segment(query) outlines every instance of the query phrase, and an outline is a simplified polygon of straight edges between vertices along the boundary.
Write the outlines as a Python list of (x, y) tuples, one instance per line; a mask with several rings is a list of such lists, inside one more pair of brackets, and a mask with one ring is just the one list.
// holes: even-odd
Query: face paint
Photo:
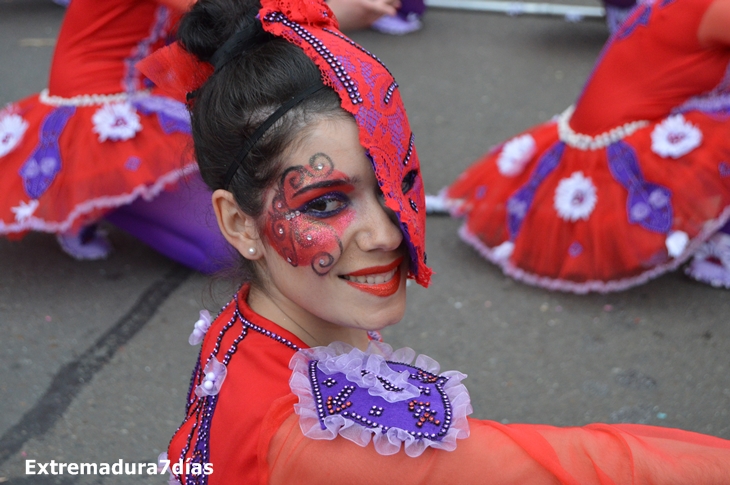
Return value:
[(270, 242), (280, 256), (293, 266), (308, 264), (319, 275), (327, 274), (332, 266), (343, 252), (341, 236), (355, 217), (347, 194), (355, 189), (349, 177), (336, 170), (330, 157), (323, 153), (317, 153), (311, 157), (306, 166), (301, 165), (290, 167), (282, 175), (271, 205), (266, 226), (266, 234)]

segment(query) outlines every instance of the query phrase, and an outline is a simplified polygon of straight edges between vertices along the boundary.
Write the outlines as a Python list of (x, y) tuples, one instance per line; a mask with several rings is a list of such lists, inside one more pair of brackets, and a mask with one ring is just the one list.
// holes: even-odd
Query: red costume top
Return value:
[(187, 149), (191, 146), (189, 117), (183, 104), (158, 94), (135, 68), (137, 62), (167, 42), (179, 15), (153, 0), (73, 0), (66, 12), (54, 54), (47, 90), (7, 106), (0, 113), (0, 234), (18, 236), (29, 230), (52, 232), (72, 232), (97, 219), (113, 208), (130, 203), (139, 197), (151, 199), (164, 190), (173, 188), (181, 177), (197, 169)]
[(577, 292), (621, 290), (642, 283), (684, 263), (730, 216), (730, 46), (703, 47), (698, 40), (699, 23), (713, 0), (656, 0), (642, 3), (606, 44), (575, 108), (496, 147), (466, 171), (445, 193), (466, 221), (460, 235), (514, 278), (544, 287)]
[[(183, 483), (308, 484), (337, 483), (363, 484), (422, 483), (507, 484), (609, 484), (670, 483), (725, 484), (730, 482), (730, 441), (680, 430), (637, 425), (612, 425), (598, 424), (577, 428), (558, 428), (542, 425), (505, 425), (491, 421), (465, 419), (470, 408), (466, 391), (452, 392), (432, 417), (419, 412), (426, 404), (438, 409), (440, 402), (435, 390), (444, 388), (443, 380), (464, 378), (457, 372), (438, 373), (438, 364), (422, 356), (406, 368), (419, 369), (407, 376), (392, 374), (391, 367), (400, 371), (409, 352), (402, 350), (385, 354), (387, 365), (377, 377), (386, 387), (361, 393), (367, 371), (357, 367), (368, 354), (353, 350), (360, 360), (337, 354), (337, 344), (310, 349), (289, 332), (253, 312), (246, 303), (248, 290), (245, 286), (209, 326), (192, 379), (185, 420), (170, 443), (168, 458), (173, 463), (188, 463), (187, 470), (175, 476)], [(426, 419), (412, 418), (411, 413), (446, 422), (453, 418), (453, 427), (460, 427), (453, 447), (434, 448), (435, 433), (429, 446), (416, 450), (418, 441), (393, 431), (378, 442), (388, 416), (406, 409), (410, 410), (389, 423), (394, 429), (437, 430), (416, 424)], [(337, 396), (347, 393), (340, 408), (332, 409), (319, 427), (314, 396), (340, 391)], [(327, 353), (336, 357), (328, 360), (320, 379), (306, 380), (312, 354), (321, 357)], [(415, 382), (418, 398), (390, 402), (371, 395), (396, 393)], [(355, 409), (366, 400), (368, 425), (352, 424)], [(201, 473), (205, 463), (212, 463), (212, 474)], [(334, 418), (341, 420), (334, 431), (328, 435)], [(336, 366), (355, 373), (337, 374)], [(375, 373), (370, 362), (364, 367)], [(332, 400), (326, 399), (328, 410)]]

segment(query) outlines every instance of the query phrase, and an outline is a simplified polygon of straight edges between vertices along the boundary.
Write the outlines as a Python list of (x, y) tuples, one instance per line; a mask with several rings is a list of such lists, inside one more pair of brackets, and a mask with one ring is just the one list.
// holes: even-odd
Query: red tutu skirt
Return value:
[(154, 90), (130, 95), (82, 96), (66, 99), (49, 96), (44, 92), (10, 105), (0, 112), (0, 234), (19, 237), (29, 230), (57, 233), (75, 232), (85, 225), (95, 221), (114, 208), (128, 204), (141, 197), (149, 201), (164, 190), (175, 187), (180, 180), (197, 170), (193, 157), (188, 114), (183, 104), (157, 94)]
[(569, 128), (570, 110), (553, 121), (538, 126), (495, 148), (463, 173), (444, 193), (453, 213), (466, 219), (459, 235), (489, 260), (501, 266), (508, 275), (533, 285), (578, 293), (619, 291), (642, 283), (682, 264), (716, 231), (730, 218), (730, 119), (727, 115), (691, 111), (654, 122), (633, 122), (596, 137), (577, 134)]

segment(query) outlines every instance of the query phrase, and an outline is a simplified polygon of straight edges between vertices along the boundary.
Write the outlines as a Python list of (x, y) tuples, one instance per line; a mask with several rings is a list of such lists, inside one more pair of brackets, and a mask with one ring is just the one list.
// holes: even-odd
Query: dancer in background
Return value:
[(442, 193), (453, 213), (466, 219), (460, 233), (463, 239), (512, 277), (541, 287), (580, 293), (618, 291), (638, 285), (674, 269), (691, 259), (686, 271), (692, 277), (715, 286), (730, 288), (730, 161), (730, 0), (658, 0), (641, 3), (610, 39), (576, 103), (557, 118), (529, 130), (492, 149)]
[(347, 31), (369, 28), (391, 35), (403, 35), (414, 32), (422, 28), (422, 18), (426, 9), (424, 0), (328, 0), (328, 5), (334, 13), (342, 30)]
[(190, 0), (72, 0), (65, 15), (51, 65), (48, 88), (38, 94), (9, 105), (0, 111), (0, 234), (17, 239), (29, 231), (55, 232), (64, 251), (79, 259), (105, 258), (111, 248), (97, 224), (103, 217), (171, 258), (203, 272), (215, 271), (228, 258), (226, 246), (215, 226), (210, 203), (210, 192), (202, 183), (192, 156), (189, 117), (183, 104), (163, 96), (135, 68), (137, 62), (168, 42), (180, 14), (189, 7)]
[(540, 425), (510, 425), (467, 419), (471, 407), (461, 372), (440, 372), (438, 363), (407, 348), (396, 351), (377, 340), (377, 331), (401, 321), (405, 310), (407, 277), (426, 287), (432, 273), (425, 263), (425, 207), (419, 161), (397, 84), (380, 60), (340, 33), (330, 10), (318, 0), (246, 2), (238, 0), (200, 0), (180, 23), (179, 43), (151, 56), (140, 68), (183, 100), (191, 93), (193, 137), (201, 174), (213, 191), (213, 203), (221, 231), (247, 264), (241, 288), (214, 321), (203, 311), (190, 338), (191, 344), (203, 343), (186, 401), (185, 419), (169, 445), (169, 462), (177, 465), (171, 484), (389, 484), (393, 483), (534, 484), (727, 483), (730, 478), (730, 442), (695, 433), (637, 425), (598, 425), (563, 429)]

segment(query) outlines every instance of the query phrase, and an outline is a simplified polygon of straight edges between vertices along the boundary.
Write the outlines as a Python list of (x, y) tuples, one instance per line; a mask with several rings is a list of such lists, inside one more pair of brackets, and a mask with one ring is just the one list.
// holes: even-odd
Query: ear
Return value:
[(238, 205), (232, 193), (226, 190), (218, 189), (212, 193), (212, 204), (221, 233), (225, 238), (241, 255), (250, 260), (259, 260), (263, 254), (263, 248), (255, 218), (242, 211)]

